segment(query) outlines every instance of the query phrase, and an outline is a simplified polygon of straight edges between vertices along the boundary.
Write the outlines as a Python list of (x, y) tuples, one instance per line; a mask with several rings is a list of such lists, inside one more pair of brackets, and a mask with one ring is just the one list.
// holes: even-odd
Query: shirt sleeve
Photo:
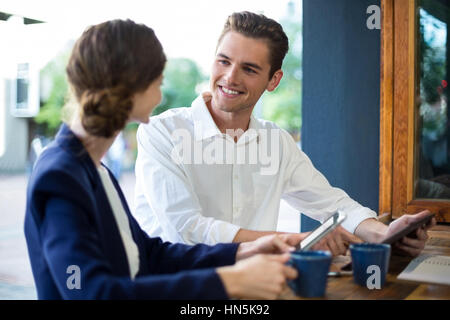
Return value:
[(239, 245), (238, 243), (224, 243), (211, 246), (203, 244), (192, 245), (179, 244), (181, 243), (173, 244), (169, 242), (164, 242), (159, 238), (146, 237), (146, 248), (148, 255), (152, 261), (160, 262), (149, 266), (151, 273), (174, 273), (183, 270), (190, 270), (214, 267), (218, 267), (231, 265), (236, 262), (236, 255)]
[(140, 126), (137, 133), (138, 153), (135, 169), (136, 175), (136, 188), (135, 209), (134, 216), (144, 230), (150, 233), (150, 227), (147, 222), (151, 214), (162, 231), (164, 240), (176, 243), (195, 244), (199, 243), (212, 244), (232, 242), (240, 227), (227, 222), (203, 215), (199, 200), (182, 164), (184, 163), (177, 163), (172, 156), (175, 147), (168, 130), (161, 125), (158, 120), (152, 121), (149, 125)]
[(299, 149), (292, 138), (283, 130), (281, 135), (283, 150), (283, 161), (286, 161), (285, 185), (283, 197), (289, 204), (306, 215), (323, 223), (329, 217), (337, 210), (344, 212), (347, 216), (346, 220), (341, 225), (352, 234), (359, 224), (363, 221), (370, 218), (376, 218), (377, 214), (372, 210), (359, 204), (348, 196), (343, 190), (331, 186), (327, 180), (313, 165), (311, 161), (306, 154)]

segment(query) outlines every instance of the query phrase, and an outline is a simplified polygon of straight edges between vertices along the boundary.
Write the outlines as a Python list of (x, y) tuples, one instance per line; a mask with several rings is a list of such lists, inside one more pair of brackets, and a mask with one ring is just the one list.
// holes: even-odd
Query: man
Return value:
[[(376, 242), (396, 230), (377, 221), (375, 212), (350, 199), (344, 191), (331, 187), (323, 175), (315, 169), (307, 156), (299, 150), (291, 136), (271, 122), (256, 119), (251, 115), (255, 105), (263, 92), (275, 90), (283, 75), (281, 66), (288, 49), (288, 39), (278, 23), (261, 15), (245, 12), (232, 14), (228, 19), (218, 42), (210, 80), (210, 93), (201, 94), (192, 104), (191, 108), (173, 109), (153, 118), (149, 124), (140, 126), (137, 134), (138, 148), (136, 171), (135, 215), (142, 228), (150, 234), (171, 242), (198, 243), (240, 242), (247, 241), (272, 233), (276, 230), (280, 200), (284, 198), (288, 203), (300, 211), (322, 222), (338, 209), (347, 214), (343, 228), (339, 228), (319, 246), (338, 254), (344, 253), (350, 243), (365, 241)], [(417, 255), (422, 249), (427, 238), (426, 230), (419, 230), (416, 239), (405, 239), (405, 243), (399, 243), (400, 248), (412, 255)], [(401, 218), (400, 223), (409, 223), (425, 214)]]

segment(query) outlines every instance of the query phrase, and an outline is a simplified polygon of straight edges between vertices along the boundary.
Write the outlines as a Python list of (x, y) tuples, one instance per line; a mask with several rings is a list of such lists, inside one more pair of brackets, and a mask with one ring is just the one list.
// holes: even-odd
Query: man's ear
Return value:
[(270, 92), (276, 89), (276, 88), (279, 84), (283, 76), (283, 72), (280, 68), (279, 70), (275, 72), (268, 84), (266, 88), (266, 90)]

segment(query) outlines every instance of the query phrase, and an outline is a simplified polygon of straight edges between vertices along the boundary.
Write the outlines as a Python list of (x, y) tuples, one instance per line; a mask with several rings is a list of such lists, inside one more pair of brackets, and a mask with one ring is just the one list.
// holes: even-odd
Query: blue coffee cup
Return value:
[(390, 258), (391, 248), (389, 244), (360, 243), (362, 244), (351, 244), (350, 248), (352, 260), (353, 276), (355, 283), (359, 284), (359, 285), (368, 287), (370, 289), (376, 288), (379, 289), (384, 286), (386, 279), (386, 275), (388, 271)]
[(288, 282), (289, 285), (296, 295), (309, 298), (318, 297), (323, 297), (325, 294), (327, 283), (327, 278), (332, 259), (330, 252), (326, 251), (296, 251), (291, 253), (291, 257), (287, 263), (297, 270), (298, 274), (298, 277)]

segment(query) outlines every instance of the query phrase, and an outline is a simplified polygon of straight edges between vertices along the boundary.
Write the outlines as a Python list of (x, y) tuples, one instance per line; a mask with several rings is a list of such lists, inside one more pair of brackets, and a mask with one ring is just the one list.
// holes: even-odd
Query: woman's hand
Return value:
[(230, 298), (247, 299), (276, 299), (282, 293), (286, 286), (286, 281), (297, 278), (297, 271), (293, 268), (285, 264), (289, 259), (290, 255), (285, 253), (277, 255), (271, 254), (259, 254), (247, 259), (238, 262), (232, 266), (218, 268), (217, 272), (222, 281), (227, 292)]
[(295, 246), (296, 246), (308, 235), (304, 233), (286, 233), (284, 234), (273, 234), (264, 236), (257, 239), (253, 241), (248, 242), (244, 242), (239, 245), (236, 256), (236, 261), (238, 261), (252, 256), (256, 254), (274, 254), (287, 253), (295, 250)]

